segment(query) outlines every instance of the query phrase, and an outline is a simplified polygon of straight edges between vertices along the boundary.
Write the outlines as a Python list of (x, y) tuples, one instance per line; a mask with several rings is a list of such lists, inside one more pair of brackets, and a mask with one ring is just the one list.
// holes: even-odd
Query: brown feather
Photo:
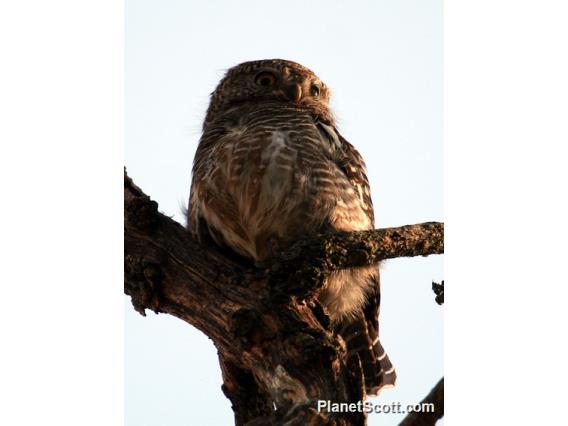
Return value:
[[(339, 134), (329, 107), (329, 90), (312, 71), (294, 62), (279, 60), (264, 60), (244, 63), (229, 70), (213, 93), (194, 162), (192, 185), (188, 213), (188, 228), (197, 235), (207, 233), (220, 245), (228, 247), (240, 255), (261, 262), (273, 256), (303, 237), (336, 230), (351, 231), (374, 228), (374, 215), (364, 161), (356, 149)], [(368, 391), (377, 392), (382, 386), (393, 384), (396, 375), (378, 340), (379, 272), (376, 266), (337, 271), (329, 276), (319, 297), (334, 326), (347, 342), (349, 355), (361, 358)], [(258, 73), (270, 76), (259, 83)]]

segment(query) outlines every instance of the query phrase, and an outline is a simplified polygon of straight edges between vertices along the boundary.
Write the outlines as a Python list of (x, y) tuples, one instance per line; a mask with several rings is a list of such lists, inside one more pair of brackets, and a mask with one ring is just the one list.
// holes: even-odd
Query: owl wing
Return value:
[(371, 223), (374, 227), (374, 214), (372, 201), (370, 193), (370, 187), (367, 175), (367, 171), (365, 163), (359, 152), (334, 128), (332, 129), (336, 134), (341, 147), (335, 160), (336, 163), (343, 172), (353, 187), (358, 193), (363, 208)]
[[(379, 339), (380, 277), (378, 269), (377, 274), (373, 276), (373, 291), (368, 297), (362, 316), (344, 324), (338, 332), (346, 342), (348, 351), (348, 363), (356, 357), (360, 359), (364, 375), (367, 394), (377, 395), (382, 388), (395, 386), (396, 380), (396, 372)], [(337, 152), (334, 160), (346, 176), (351, 184), (358, 192), (362, 206), (374, 227), (374, 214), (370, 191), (370, 187), (366, 172), (366, 168), (363, 158), (355, 148), (334, 128), (324, 125), (319, 125), (323, 132), (331, 139), (337, 138), (340, 148)]]
[(229, 178), (230, 170), (234, 165), (232, 149), (239, 139), (238, 135), (233, 134), (231, 123), (221, 123), (218, 127), (203, 134), (194, 159), (192, 183), (187, 214), (187, 228), (201, 240), (211, 240), (221, 248), (227, 248), (233, 253), (246, 257), (248, 253), (246, 248), (249, 244), (249, 236), (244, 228), (239, 211), (237, 197), (235, 196), (237, 181)]

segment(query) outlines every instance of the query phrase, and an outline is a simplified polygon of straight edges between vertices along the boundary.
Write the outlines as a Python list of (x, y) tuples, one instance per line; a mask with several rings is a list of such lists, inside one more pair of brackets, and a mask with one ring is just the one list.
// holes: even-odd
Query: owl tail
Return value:
[(364, 319), (358, 319), (342, 327), (338, 332), (346, 342), (348, 362), (354, 357), (359, 357), (361, 364), (364, 376), (366, 391), (367, 395), (378, 395), (383, 388), (393, 387), (396, 382), (396, 372), (389, 358), (379, 340), (377, 330)]

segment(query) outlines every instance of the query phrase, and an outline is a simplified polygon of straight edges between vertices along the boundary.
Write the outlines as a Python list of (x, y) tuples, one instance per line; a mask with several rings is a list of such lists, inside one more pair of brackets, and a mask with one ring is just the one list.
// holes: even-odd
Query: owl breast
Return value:
[[(189, 219), (198, 227), (199, 217), (204, 218), (218, 242), (229, 246), (236, 251), (257, 261), (266, 260), (301, 238), (335, 230), (348, 231), (370, 229), (373, 225), (363, 192), (368, 190), (363, 170), (358, 171), (364, 175), (359, 186), (346, 172), (345, 167), (350, 167), (348, 147), (343, 145), (332, 127), (316, 122), (309, 113), (282, 105), (266, 105), (253, 111), (232, 111), (239, 119), (220, 123), (204, 134), (196, 155)], [(344, 271), (330, 276), (320, 300), (342, 316), (354, 313), (365, 301), (370, 281), (376, 273), (375, 266)]]

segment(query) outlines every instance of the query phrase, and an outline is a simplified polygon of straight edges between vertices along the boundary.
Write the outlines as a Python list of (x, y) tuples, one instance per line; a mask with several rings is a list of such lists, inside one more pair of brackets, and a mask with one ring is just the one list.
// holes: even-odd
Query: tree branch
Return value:
[(281, 258), (286, 265), (286, 269), (296, 269), (299, 263), (305, 263), (306, 259), (311, 259), (315, 258), (330, 271), (347, 268), (369, 265), (387, 259), (402, 257), (427, 256), (434, 254), (442, 254), (444, 250), (444, 224), (437, 222), (424, 223), (391, 228), (349, 232), (339, 232), (328, 235), (323, 235), (315, 239), (303, 240), (299, 242), (291, 249), (283, 254)]
[[(337, 402), (355, 402), (364, 399), (364, 384), (359, 364), (346, 365), (344, 342), (329, 330), (327, 318), (317, 300), (291, 296), (284, 289), (293, 288), (291, 277), (299, 278), (295, 285), (299, 295), (314, 293), (327, 273), (338, 268), (359, 266), (398, 256), (426, 255), (443, 251), (443, 224), (426, 224), (357, 233), (342, 233), (325, 237), (321, 240), (303, 242), (272, 263), (268, 269), (254, 268), (204, 242), (199, 242), (177, 222), (158, 212), (158, 205), (142, 192), (125, 173), (125, 293), (131, 296), (134, 308), (144, 316), (146, 309), (173, 315), (193, 325), (211, 338), (219, 352), (224, 381), (223, 390), (234, 406), (236, 424), (262, 424), (365, 425), (366, 418), (364, 413), (320, 413), (315, 410), (317, 400), (322, 399)], [(315, 284), (307, 291), (299, 288), (297, 282)], [(306, 271), (298, 271), (297, 267), (306, 267)]]
[(436, 296), (435, 300), (437, 304), (441, 305), (444, 304), (444, 282), (443, 279), (441, 283), (432, 282), (432, 289)]
[[(444, 224), (437, 222), (426, 222), (426, 223), (390, 228), (353, 232), (340, 232), (327, 235), (322, 235), (315, 239), (301, 240), (274, 260), (270, 267), (271, 276), (268, 283), (275, 289), (274, 296), (280, 296), (285, 299), (287, 295), (295, 295), (306, 299), (321, 288), (327, 275), (336, 270), (370, 265), (383, 260), (400, 257), (426, 256), (434, 254), (442, 254), (444, 250)], [(274, 283), (284, 283), (280, 287)]]
[(431, 412), (412, 412), (407, 415), (399, 425), (400, 426), (431, 426), (435, 425), (437, 421), (443, 417), (444, 413), (444, 378), (441, 378), (440, 380), (425, 398), (420, 402), (423, 404), (433, 404), (434, 410)]

